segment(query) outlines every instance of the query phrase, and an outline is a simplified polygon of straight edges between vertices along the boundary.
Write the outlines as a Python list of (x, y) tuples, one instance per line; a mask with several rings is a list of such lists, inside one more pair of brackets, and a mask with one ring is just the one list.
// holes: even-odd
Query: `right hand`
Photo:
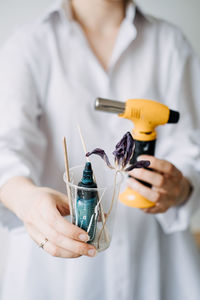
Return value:
[[(47, 238), (48, 240), (44, 246), (44, 250), (52, 256), (66, 258), (75, 258), (84, 255), (92, 257), (96, 255), (96, 248), (86, 242), (90, 239), (87, 232), (67, 221), (67, 220), (62, 217), (70, 214), (68, 202), (66, 195), (49, 188), (39, 187), (36, 186), (29, 181), (22, 178), (17, 178), (10, 181), (2, 191), (2, 199), (5, 205), (16, 213), (23, 222), (30, 236), (38, 245)], [(15, 195), (11, 194), (11, 191), (15, 191)]]

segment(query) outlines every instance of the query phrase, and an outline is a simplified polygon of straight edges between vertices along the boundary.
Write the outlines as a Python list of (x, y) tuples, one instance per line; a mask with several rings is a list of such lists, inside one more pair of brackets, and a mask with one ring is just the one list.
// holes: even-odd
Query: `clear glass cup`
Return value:
[[(88, 243), (94, 245), (98, 252), (102, 251), (108, 248), (111, 241), (114, 222), (120, 188), (122, 177), (121, 173), (116, 173), (115, 170), (111, 170), (102, 163), (102, 164), (95, 167), (93, 163), (92, 165), (94, 178), (98, 188), (86, 188), (78, 186), (83, 174), (84, 165), (72, 167), (69, 172), (70, 178), (70, 182), (67, 181), (65, 173), (63, 178), (66, 184), (71, 213), (71, 222), (88, 232), (90, 239)], [(85, 194), (90, 195), (89, 200), (83, 200), (81, 195)]]

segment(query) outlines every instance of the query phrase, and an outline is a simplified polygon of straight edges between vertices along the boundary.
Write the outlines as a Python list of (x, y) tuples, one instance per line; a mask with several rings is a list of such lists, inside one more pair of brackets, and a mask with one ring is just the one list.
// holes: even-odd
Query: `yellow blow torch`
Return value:
[[(135, 141), (135, 149), (134, 154), (131, 160), (131, 164), (132, 163), (136, 162), (138, 156), (143, 154), (154, 155), (155, 151), (156, 139), (156, 133), (155, 128), (160, 125), (163, 125), (167, 123), (177, 123), (179, 120), (179, 112), (171, 110), (165, 105), (155, 101), (143, 99), (130, 99), (125, 102), (126, 103), (102, 98), (97, 98), (95, 102), (95, 109), (102, 111), (116, 113), (121, 117), (131, 120), (134, 124), (132, 135)], [(128, 187), (124, 192), (120, 194), (119, 198), (121, 202), (128, 206), (132, 207), (143, 208), (147, 208), (156, 205), (132, 189)], [(141, 182), (146, 185), (149, 186), (149, 183)]]

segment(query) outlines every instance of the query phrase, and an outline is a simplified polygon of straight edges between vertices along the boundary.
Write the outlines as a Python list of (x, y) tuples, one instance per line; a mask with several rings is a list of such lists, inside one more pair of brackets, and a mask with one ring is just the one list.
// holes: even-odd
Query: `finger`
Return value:
[(55, 203), (47, 203), (46, 207), (41, 210), (41, 216), (45, 223), (49, 224), (52, 229), (53, 227), (55, 231), (69, 238), (76, 240), (87, 242), (89, 238), (88, 234), (82, 229), (75, 225), (71, 223), (67, 220), (62, 217), (57, 209), (54, 204)]
[(155, 170), (161, 173), (168, 174), (172, 176), (180, 176), (180, 174), (181, 172), (171, 163), (165, 160), (159, 159), (153, 156), (146, 155), (142, 155), (137, 159), (140, 160), (149, 160), (150, 162), (150, 167)]
[(129, 174), (135, 178), (139, 179), (148, 183), (154, 186), (159, 187), (164, 187), (165, 185), (165, 180), (164, 176), (159, 173), (152, 171), (147, 170), (147, 169), (142, 168), (140, 169), (135, 169), (129, 173)]
[[(68, 197), (64, 194), (60, 192), (56, 191), (56, 197), (57, 203), (57, 205), (58, 203), (57, 208), (62, 216), (65, 216), (70, 214), (70, 210)], [(59, 197), (57, 197), (58, 194)]]
[(169, 209), (169, 206), (161, 205), (163, 206), (157, 206), (143, 210), (145, 212), (149, 214), (153, 214), (164, 213)]
[(67, 195), (62, 193), (51, 189), (46, 187), (42, 187), (41, 190), (42, 190), (50, 195), (55, 201), (53, 202), (54, 206), (56, 202), (56, 204), (57, 208), (62, 216), (69, 215), (70, 213), (69, 203)]
[[(70, 238), (65, 235), (61, 234), (61, 233), (56, 231), (54, 227), (48, 226), (50, 225), (41, 219), (40, 219), (39, 223), (39, 227), (37, 227), (37, 228), (43, 235), (47, 237), (50, 242), (58, 247), (58, 248), (62, 248), (66, 250), (70, 251), (79, 255), (94, 256), (96, 255), (96, 249), (91, 245), (84, 242), (78, 241)], [(75, 226), (73, 226), (77, 229), (78, 228), (79, 230), (79, 227)]]
[(165, 213), (171, 206), (170, 202), (165, 199), (161, 202), (157, 202), (154, 207), (150, 207), (150, 208), (143, 209), (143, 211), (149, 214)]
[(127, 180), (129, 181), (127, 182), (130, 188), (131, 188), (137, 192), (141, 195), (149, 200), (149, 201), (156, 202), (160, 200), (161, 200), (161, 194), (159, 192), (155, 191), (150, 188), (147, 187), (133, 178)]
[(160, 187), (152, 186), (152, 190), (156, 191), (161, 194), (162, 194), (162, 198), (165, 199), (166, 197), (168, 203), (169, 202), (170, 202), (172, 206), (174, 202), (176, 197), (177, 196), (175, 195), (180, 193), (180, 190), (177, 184), (171, 179), (172, 180), (166, 180), (164, 187)]
[[(44, 250), (51, 255), (55, 257), (68, 258), (76, 258), (81, 256), (77, 254), (65, 249), (58, 247), (52, 243), (48, 240), (43, 247), (43, 251)], [(29, 224), (26, 228), (29, 234), (34, 241), (40, 246), (40, 243), (45, 240), (45, 236), (41, 233), (37, 229), (30, 225)]]
[(45, 187), (41, 187), (40, 190), (46, 193), (47, 193), (53, 197), (56, 197), (56, 199), (63, 202), (64, 203), (68, 203), (68, 197), (66, 196), (67, 195), (56, 190), (50, 189), (52, 188)]

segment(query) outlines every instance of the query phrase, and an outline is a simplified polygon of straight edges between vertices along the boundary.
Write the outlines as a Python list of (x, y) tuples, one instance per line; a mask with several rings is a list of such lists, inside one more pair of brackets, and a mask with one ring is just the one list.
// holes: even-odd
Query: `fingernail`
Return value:
[(94, 257), (96, 254), (96, 250), (95, 249), (91, 249), (88, 251), (88, 255), (92, 257)]
[(84, 234), (80, 234), (79, 237), (80, 240), (84, 242), (86, 242), (90, 239), (89, 238), (88, 236)]
[(137, 158), (137, 162), (138, 161), (142, 160), (142, 156), (138, 156)]
[(135, 178), (133, 176), (129, 174), (128, 177), (129, 178)]

